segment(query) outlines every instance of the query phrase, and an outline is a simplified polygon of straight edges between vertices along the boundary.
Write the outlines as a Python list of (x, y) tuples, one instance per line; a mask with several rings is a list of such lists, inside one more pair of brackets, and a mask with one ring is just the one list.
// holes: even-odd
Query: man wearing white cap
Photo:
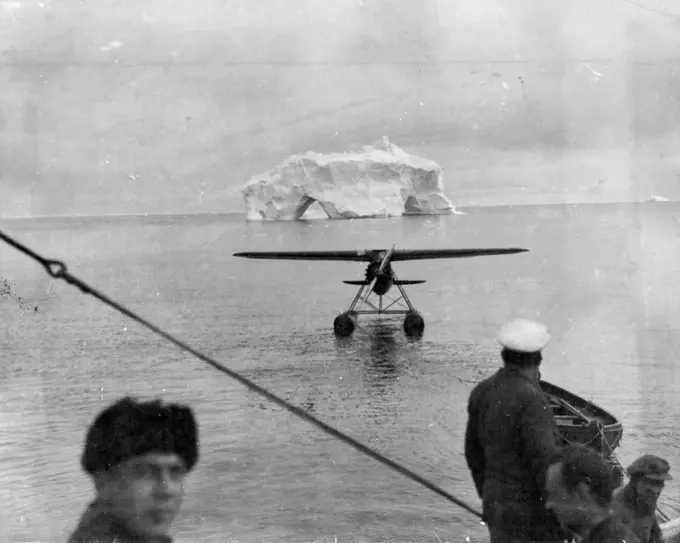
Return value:
[(465, 456), (479, 496), (482, 500), (485, 520), (488, 526), (492, 543), (529, 542), (533, 541), (556, 542), (568, 539), (554, 513), (545, 508), (545, 477), (548, 466), (558, 452), (557, 429), (546, 398), (539, 385), (539, 369), (542, 359), (541, 352), (551, 337), (544, 324), (519, 318), (503, 326), (498, 339), (502, 347), (501, 357), (505, 365), (492, 376), (479, 383), (471, 392), (468, 404), (468, 421), (465, 440)]

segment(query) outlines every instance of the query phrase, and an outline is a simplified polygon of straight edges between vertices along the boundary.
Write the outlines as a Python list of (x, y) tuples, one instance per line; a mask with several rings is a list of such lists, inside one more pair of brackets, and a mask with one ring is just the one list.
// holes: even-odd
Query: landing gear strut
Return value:
[[(340, 337), (349, 337), (355, 329), (358, 318), (360, 314), (377, 315), (383, 315), (392, 314), (405, 315), (403, 326), (404, 333), (410, 338), (419, 338), (423, 335), (425, 324), (422, 315), (413, 307), (402, 286), (396, 280), (394, 284), (400, 293), (399, 298), (393, 299), (385, 295), (376, 295), (372, 292), (370, 284), (362, 284), (348, 310), (337, 316), (334, 320), (334, 333)], [(377, 298), (377, 302), (371, 301), (370, 297)], [(384, 305), (384, 297), (388, 300), (388, 304)], [(369, 308), (363, 309), (364, 304)], [(360, 303), (359, 308), (355, 307)]]

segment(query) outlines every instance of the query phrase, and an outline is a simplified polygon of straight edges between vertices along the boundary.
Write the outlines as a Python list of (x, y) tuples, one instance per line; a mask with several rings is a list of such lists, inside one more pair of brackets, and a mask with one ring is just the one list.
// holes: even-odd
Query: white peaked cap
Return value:
[(516, 319), (504, 325), (501, 329), (498, 338), (499, 343), (504, 347), (514, 351), (530, 353), (541, 351), (550, 340), (550, 334), (546, 326), (538, 322), (525, 319)]

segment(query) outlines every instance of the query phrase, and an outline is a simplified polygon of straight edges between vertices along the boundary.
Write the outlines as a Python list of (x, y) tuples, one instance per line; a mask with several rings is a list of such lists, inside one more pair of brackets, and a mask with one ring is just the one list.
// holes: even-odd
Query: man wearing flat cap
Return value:
[(501, 357), (505, 365), (492, 376), (477, 384), (470, 394), (468, 405), (468, 420), (465, 439), (465, 455), (478, 495), (482, 499), (484, 516), (490, 533), (491, 543), (530, 542), (534, 541), (555, 542), (571, 538), (563, 530), (554, 513), (546, 508), (545, 476), (548, 466), (558, 452), (557, 428), (546, 398), (540, 387), (539, 369), (542, 359), (541, 351), (551, 338), (547, 328), (539, 322), (519, 319), (502, 326), (498, 340), (502, 347)]
[(613, 501), (612, 508), (619, 517), (638, 537), (641, 543), (662, 543), (662, 533), (655, 515), (658, 500), (667, 480), (672, 479), (668, 462), (661, 458), (647, 453), (634, 461), (626, 470), (630, 478), (628, 484), (616, 493)]
[(92, 477), (96, 492), (95, 500), (89, 505), (67, 543), (172, 543), (168, 531), (180, 508), (184, 492), (183, 485), (185, 476), (195, 465), (198, 459), (198, 433), (197, 424), (190, 408), (176, 404), (164, 405), (159, 401), (139, 402), (127, 396), (99, 413), (87, 433), (80, 465)]

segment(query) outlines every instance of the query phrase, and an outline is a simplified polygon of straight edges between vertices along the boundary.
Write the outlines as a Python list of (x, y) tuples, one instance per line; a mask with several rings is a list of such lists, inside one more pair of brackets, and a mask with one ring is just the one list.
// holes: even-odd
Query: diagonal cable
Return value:
[(238, 381), (245, 386), (324, 431), (394, 470), (438, 494), (446, 499), (480, 518), (482, 514), (471, 506), (405, 467), (395, 462), (309, 414), (302, 409), (289, 403), (211, 358), (205, 355), (146, 320), (68, 272), (67, 267), (62, 261), (47, 259), (12, 238), (0, 230), (0, 238), (15, 249), (32, 258), (44, 267), (49, 275), (56, 279), (61, 279), (83, 292), (92, 296), (146, 327), (173, 344), (216, 369)]

